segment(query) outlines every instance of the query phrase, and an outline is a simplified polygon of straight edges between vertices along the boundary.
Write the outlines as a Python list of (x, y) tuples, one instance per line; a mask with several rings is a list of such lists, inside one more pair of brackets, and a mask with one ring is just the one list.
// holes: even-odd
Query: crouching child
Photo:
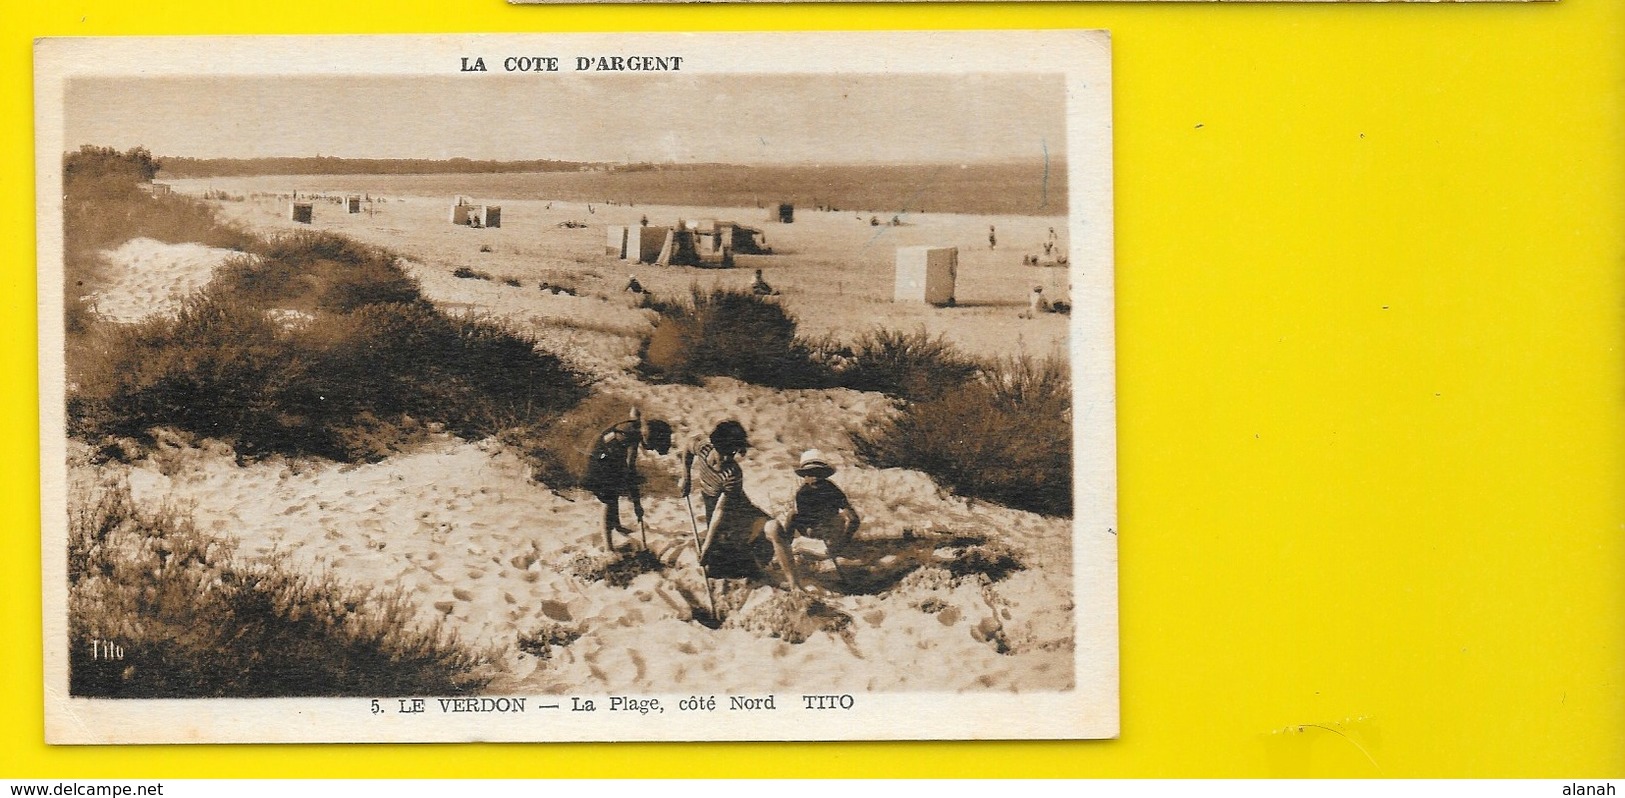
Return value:
[[(778, 536), (793, 540), (797, 535), (822, 540), (825, 544), (827, 555), (838, 576), (844, 580), (837, 558), (847, 550), (861, 524), (861, 519), (842, 490), (828, 479), (836, 472), (821, 452), (815, 449), (803, 453), (794, 471), (801, 479), (793, 498), (780, 518), (769, 521), (769, 537)], [(790, 580), (792, 584), (799, 583), (792, 560)]]
[(644, 516), (640, 493), (641, 477), (636, 466), (639, 448), (661, 455), (669, 453), (672, 443), (672, 429), (666, 422), (659, 420), (643, 420), (635, 408), (629, 420), (617, 423), (601, 432), (594, 440), (581, 485), (604, 504), (603, 527), (607, 550), (614, 551), (613, 534), (618, 531), (630, 537), (631, 533), (619, 524), (619, 498), (625, 496), (630, 499), (637, 519), (641, 522)]

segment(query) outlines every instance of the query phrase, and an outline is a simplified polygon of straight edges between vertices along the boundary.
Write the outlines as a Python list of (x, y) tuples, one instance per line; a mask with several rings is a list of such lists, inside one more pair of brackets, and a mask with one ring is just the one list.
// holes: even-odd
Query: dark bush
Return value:
[(326, 232), (297, 232), (273, 238), (254, 247), (257, 257), (234, 258), (221, 266), (209, 290), (262, 307), (345, 313), (370, 304), (425, 303), (417, 282), (403, 271), (393, 254)]
[(852, 344), (838, 344), (826, 340), (812, 347), (814, 360), (827, 370), (830, 385), (858, 390), (879, 392), (915, 401), (931, 399), (973, 377), (979, 368), (976, 362), (958, 351), (943, 336), (930, 337), (923, 329), (908, 333), (878, 328), (863, 334)]
[(1072, 515), (1072, 435), (1070, 374), (1066, 362), (1056, 359), (1016, 358), (982, 366), (977, 377), (950, 387), (934, 398), (906, 404), (895, 417), (853, 438), (859, 457), (878, 467), (899, 467), (923, 471), (948, 490), (965, 496), (1050, 515)]
[(254, 441), (276, 438), (281, 430), (274, 386), (284, 381), (294, 358), (275, 324), (257, 309), (210, 297), (200, 297), (187, 302), (174, 318), (152, 318), (134, 325), (106, 325), (84, 341), (84, 353), (70, 378), (78, 385), (67, 397), (69, 433), (91, 440), (106, 437), (145, 438), (150, 427), (165, 425), (250, 446)]
[(796, 320), (776, 302), (746, 291), (716, 288), (706, 292), (694, 287), (689, 303), (659, 305), (660, 318), (641, 350), (641, 369), (647, 376), (677, 382), (696, 382), (704, 376), (725, 376), (772, 387), (813, 387), (823, 381), (821, 370), (813, 365), (804, 346), (796, 339)]
[[(291, 572), (284, 563), (245, 563), (234, 556), (230, 545), (200, 532), (189, 517), (167, 509), (148, 511), (134, 505), (126, 485), (98, 490), (69, 508), (69, 633), (70, 693), (77, 696), (132, 698), (443, 695), (473, 692), (485, 685), (486, 658), (470, 652), (438, 627), (416, 624), (413, 609), (400, 593), (377, 595)], [(122, 658), (109, 660), (101, 644), (118, 645)]]
[(177, 317), (109, 330), (69, 399), (70, 432), (83, 438), (124, 437), (146, 440), (150, 429), (165, 426), (230, 442), (242, 455), (311, 454), (343, 461), (374, 461), (410, 442), (426, 422), (437, 422), (463, 437), (479, 437), (572, 407), (586, 392), (581, 378), (553, 356), (536, 350), (533, 342), (489, 321), (449, 318), (424, 305), (366, 305), (349, 314), (322, 314), (306, 325), (286, 329), (246, 303), (206, 296), (188, 303)]

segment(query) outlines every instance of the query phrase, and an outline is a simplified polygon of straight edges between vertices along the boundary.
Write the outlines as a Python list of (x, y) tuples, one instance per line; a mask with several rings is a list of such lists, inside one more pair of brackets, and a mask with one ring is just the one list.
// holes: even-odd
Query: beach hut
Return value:
[(677, 241), (678, 231), (672, 230), (667, 232), (663, 240), (659, 251), (654, 261), (658, 266), (670, 266), (677, 255), (678, 246)]
[(497, 228), (501, 227), (501, 207), (492, 205), (480, 205), (470, 207), (470, 225), (476, 227)]
[(708, 228), (694, 231), (698, 251), (702, 255), (720, 255), (732, 248), (733, 241), (730, 223), (714, 223)]
[(346, 211), (351, 214), (357, 214), (361, 213), (362, 198), (358, 195), (350, 195), (345, 198)]
[(728, 222), (726, 234), (729, 239), (728, 249), (736, 253), (745, 254), (771, 254), (771, 250), (766, 248), (758, 238), (762, 236), (762, 230)]
[(294, 222), (306, 224), (311, 224), (313, 219), (313, 210), (314, 204), (311, 202), (296, 202), (290, 202), (289, 217)]
[(457, 204), (452, 206), (450, 216), (450, 223), (458, 225), (468, 225), (470, 213), (475, 206), (464, 204)]
[(953, 305), (957, 272), (957, 247), (911, 246), (897, 248), (894, 302), (921, 302), (934, 305)]
[(787, 223), (793, 223), (794, 219), (794, 205), (790, 203), (778, 203), (771, 207), (768, 221), (772, 222)]
[(646, 226), (648, 227), (629, 228), (627, 248), (624, 259), (641, 262), (655, 262), (664, 246), (668, 233), (672, 232), (671, 228), (660, 226)]
[(623, 225), (608, 225), (607, 230), (607, 236), (605, 248), (605, 254), (612, 257), (623, 259), (627, 258), (628, 232), (628, 227)]

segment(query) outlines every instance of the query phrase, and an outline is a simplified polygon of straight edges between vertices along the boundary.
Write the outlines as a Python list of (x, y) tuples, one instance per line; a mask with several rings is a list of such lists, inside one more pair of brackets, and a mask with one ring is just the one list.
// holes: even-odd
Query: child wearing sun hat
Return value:
[(791, 538), (798, 535), (824, 540), (831, 563), (848, 546), (860, 525), (861, 519), (843, 491), (828, 479), (836, 470), (818, 449), (810, 449), (803, 453), (795, 470), (801, 481), (784, 515), (776, 521)]

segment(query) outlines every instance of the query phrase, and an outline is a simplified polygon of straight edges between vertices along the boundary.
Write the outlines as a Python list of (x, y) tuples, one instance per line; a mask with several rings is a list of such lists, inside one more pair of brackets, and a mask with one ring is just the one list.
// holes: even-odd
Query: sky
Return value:
[(1065, 89), (1060, 75), (664, 75), (547, 76), (490, 74), (434, 76), (282, 76), (77, 78), (68, 83), (64, 138), (69, 150), (88, 144), (126, 149), (140, 144), (160, 156), (219, 157), (329, 156), (367, 158), (553, 159), (583, 161), (723, 162), (753, 164), (861, 163), (968, 163), (1034, 161), (1064, 154)]

